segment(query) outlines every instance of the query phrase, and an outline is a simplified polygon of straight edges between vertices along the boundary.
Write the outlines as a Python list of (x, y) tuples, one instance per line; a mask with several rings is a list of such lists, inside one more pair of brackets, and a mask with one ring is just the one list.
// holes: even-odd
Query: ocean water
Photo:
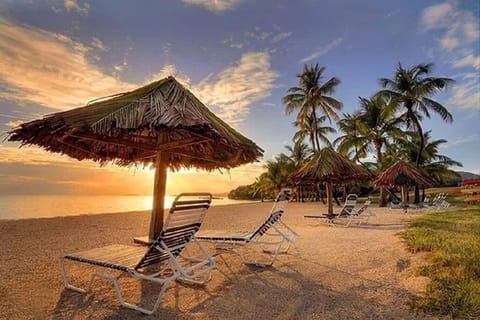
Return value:
[[(59, 195), (0, 195), (0, 219), (23, 219), (45, 217), (70, 216), (84, 214), (95, 214), (134, 211), (151, 210), (152, 206), (152, 196), (81, 196)], [(212, 206), (243, 203), (250, 202), (246, 201), (231, 200), (225, 197), (221, 199), (213, 199)], [(174, 196), (165, 196), (165, 207), (169, 208), (174, 199)]]

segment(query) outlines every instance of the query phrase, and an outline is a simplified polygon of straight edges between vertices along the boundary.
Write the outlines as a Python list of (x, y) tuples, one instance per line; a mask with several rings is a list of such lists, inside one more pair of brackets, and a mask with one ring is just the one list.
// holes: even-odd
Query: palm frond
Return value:
[(424, 97), (422, 100), (425, 105), (429, 108), (433, 110), (438, 114), (440, 115), (443, 120), (450, 123), (453, 122), (453, 117), (451, 113), (442, 105), (436, 101), (432, 99)]

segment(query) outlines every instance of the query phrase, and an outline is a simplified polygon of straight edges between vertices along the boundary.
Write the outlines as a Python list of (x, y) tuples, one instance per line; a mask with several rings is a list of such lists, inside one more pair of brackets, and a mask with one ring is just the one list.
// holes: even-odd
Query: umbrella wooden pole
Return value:
[(401, 187), (401, 195), (403, 204), (404, 206), (407, 202), (406, 188), (403, 184)]
[(332, 184), (331, 182), (327, 182), (326, 185), (327, 200), (328, 212), (329, 215), (333, 215), (333, 202)]
[(154, 240), (160, 233), (163, 227), (164, 217), (164, 203), (166, 186), (167, 174), (167, 153), (159, 151), (156, 155), (155, 170), (154, 188), (153, 195), (153, 205), (150, 224), (149, 239)]

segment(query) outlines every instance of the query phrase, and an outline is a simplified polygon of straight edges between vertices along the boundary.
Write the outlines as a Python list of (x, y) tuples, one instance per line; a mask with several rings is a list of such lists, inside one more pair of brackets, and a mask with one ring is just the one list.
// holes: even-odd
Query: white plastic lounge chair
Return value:
[(335, 219), (346, 216), (350, 216), (354, 209), (357, 201), (358, 196), (355, 194), (350, 194), (346, 196), (346, 200), (340, 212), (336, 214), (330, 215), (326, 214), (316, 215), (305, 215), (304, 217), (308, 225), (313, 223), (312, 222), (316, 223), (321, 222), (334, 223)]
[[(245, 264), (252, 264), (263, 267), (272, 265), (276, 259), (278, 254), (287, 252), (291, 245), (298, 239), (299, 235), (285, 223), (281, 219), (291, 195), (290, 189), (284, 189), (279, 194), (276, 199), (271, 211), (265, 221), (254, 231), (235, 231), (231, 232), (221, 231), (202, 231), (195, 236), (197, 240), (202, 241), (214, 242), (216, 250), (230, 250), (238, 254)], [(252, 247), (255, 246), (260, 246), (263, 251), (271, 257), (266, 261), (261, 261), (257, 259), (253, 260), (248, 259), (243, 251), (244, 247)]]
[[(151, 281), (160, 285), (160, 291), (153, 307), (149, 309), (128, 303), (123, 298), (117, 278), (110, 273), (105, 272), (92, 274), (89, 287), (91, 286), (96, 277), (102, 278), (112, 281), (120, 304), (124, 307), (139, 311), (145, 314), (153, 314), (159, 306), (163, 295), (171, 282), (178, 279), (186, 282), (200, 284), (204, 283), (210, 279), (210, 272), (215, 266), (214, 258), (210, 256), (203, 246), (193, 237), (201, 225), (205, 214), (211, 203), (211, 194), (205, 193), (185, 193), (178, 195), (173, 203), (162, 231), (158, 238), (149, 246), (113, 245), (66, 255), (61, 259), (61, 267), (64, 283), (66, 288), (82, 293), (87, 290), (72, 286), (69, 282), (65, 267), (66, 260), (102, 267), (104, 271), (120, 271), (137, 279)], [(197, 247), (196, 256), (191, 255), (187, 246), (194, 243)], [(194, 196), (197, 199), (191, 200)]]
[(292, 195), (292, 188), (282, 188), (281, 190), (275, 199), (274, 203), (271, 209), (269, 215), (277, 211), (281, 211), (284, 213), (280, 217), (280, 219), (275, 227), (280, 230), (282, 235), (286, 238), (286, 246), (281, 249), (280, 253), (286, 253), (299, 237), (299, 234), (296, 232), (289, 226), (284, 222), (282, 218), (284, 217), (287, 207)]
[(371, 203), (371, 200), (366, 200), (364, 204), (357, 210), (353, 211), (350, 215), (346, 217), (348, 220), (346, 227), (350, 226), (350, 225), (353, 221), (354, 220), (359, 220), (361, 221), (357, 224), (367, 223), (371, 216), (375, 216), (375, 214), (369, 210), (369, 207)]

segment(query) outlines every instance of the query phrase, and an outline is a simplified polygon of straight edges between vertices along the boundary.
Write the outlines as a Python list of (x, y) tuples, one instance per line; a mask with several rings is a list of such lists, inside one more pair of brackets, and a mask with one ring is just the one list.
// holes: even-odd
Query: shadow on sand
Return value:
[[(217, 269), (213, 271), (213, 279), (204, 286), (193, 286), (176, 283), (169, 287), (157, 312), (149, 316), (119, 306), (112, 286), (108, 283), (98, 284), (93, 290), (84, 295), (68, 290), (62, 291), (52, 316), (53, 319), (187, 319), (197, 318), (218, 319), (354, 319), (392, 319), (392, 315), (385, 312), (387, 304), (404, 304), (412, 296), (409, 292), (389, 283), (367, 279), (356, 273), (341, 270), (304, 258), (297, 253), (282, 255), (273, 267), (263, 268), (244, 266), (237, 255), (227, 254), (217, 256)], [(159, 286), (145, 281), (132, 285), (126, 280), (125, 293), (137, 292), (138, 297), (130, 297), (136, 302), (141, 300), (144, 305), (152, 305)], [(333, 287), (321, 281), (330, 277), (342, 277), (342, 287)], [(412, 316), (405, 306), (401, 318)], [(302, 263), (297, 263), (300, 258)]]

